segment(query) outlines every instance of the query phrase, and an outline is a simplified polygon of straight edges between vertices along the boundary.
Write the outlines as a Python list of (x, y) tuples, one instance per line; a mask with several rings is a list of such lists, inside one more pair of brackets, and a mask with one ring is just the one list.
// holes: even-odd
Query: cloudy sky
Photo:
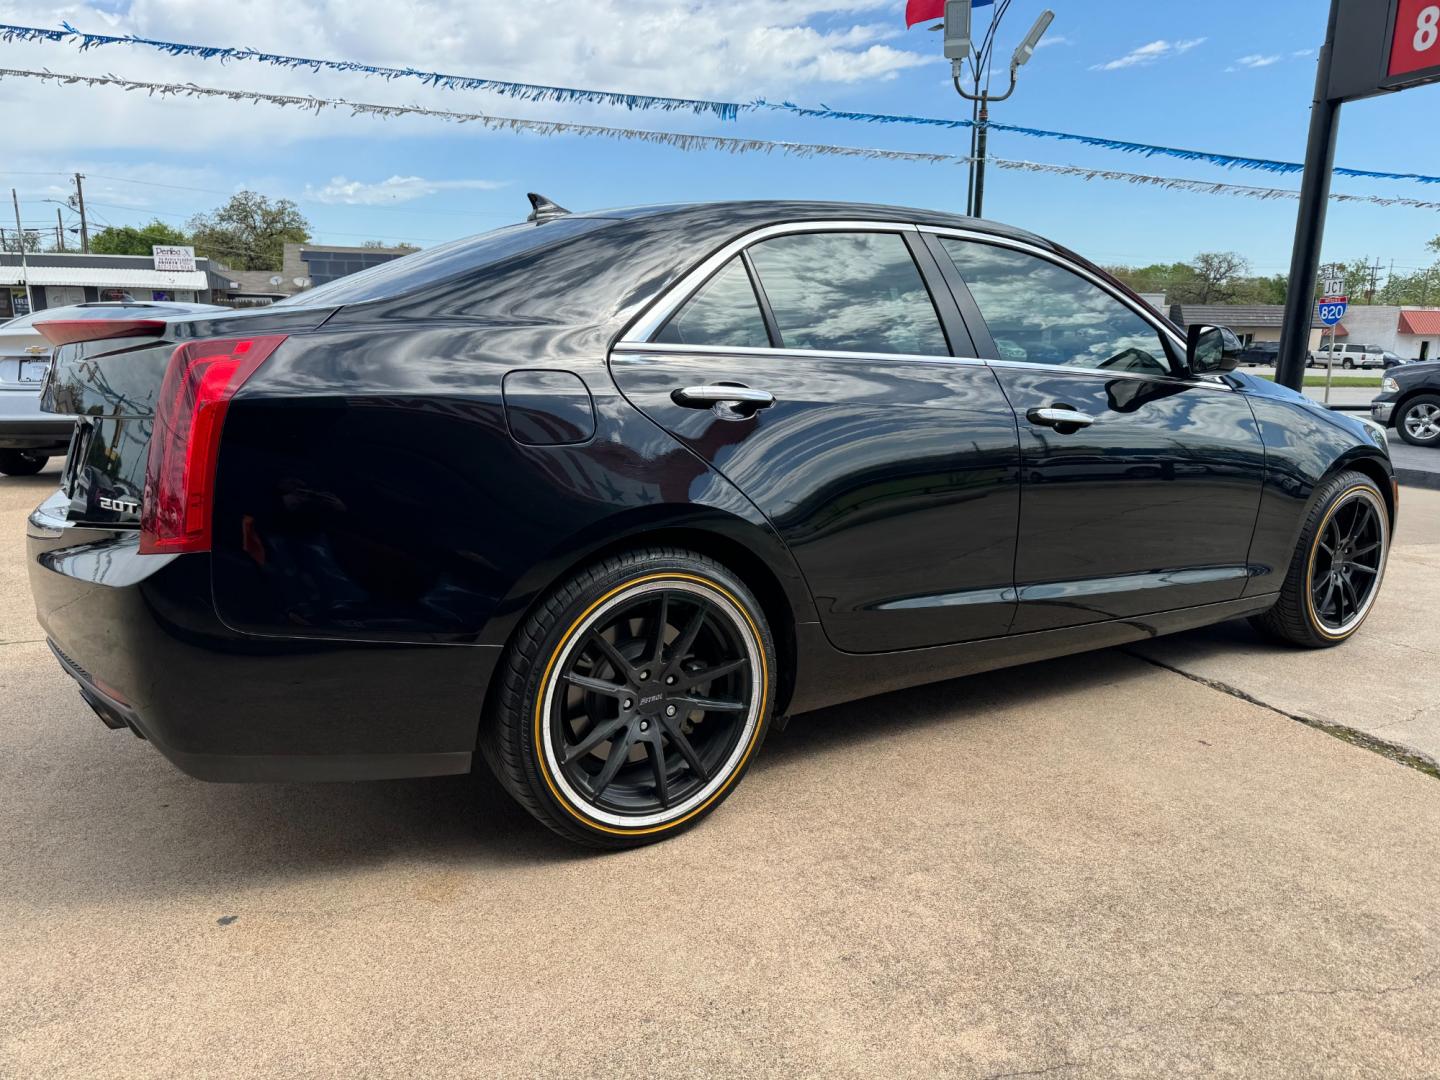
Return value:
[[(323, 242), (404, 241), (425, 245), (518, 219), (531, 189), (573, 208), (714, 198), (819, 197), (963, 209), (965, 171), (949, 165), (693, 152), (607, 140), (492, 132), (428, 119), (357, 118), (238, 102), (158, 99), (107, 87), (55, 86), (7, 78), (1, 183), (18, 188), (26, 224), (51, 225), (71, 172), (85, 172), (87, 204), (96, 223), (135, 224), (155, 217), (178, 224), (243, 187), (296, 200)], [(447, 0), (99, 0), (70, 4), (0, 0), (0, 22), (86, 30), (568, 86), (745, 101), (759, 97), (867, 111), (968, 116), (950, 86), (937, 35), (903, 26), (902, 0), (553, 0), (545, 4)], [(1288, 160), (1303, 156), (1306, 117), (1325, 8), (1318, 0), (1217, 0), (1205, 5), (1049, 0), (1057, 19), (1011, 100), (994, 108), (996, 121)], [(695, 133), (964, 153), (964, 132), (751, 114), (731, 122), (680, 112), (633, 111), (596, 105), (542, 104), (362, 76), (185, 58), (123, 45), (80, 53), (73, 45), (0, 43), (0, 67), (57, 71)], [(991, 171), (986, 213), (1056, 238), (1103, 262), (1168, 261), (1215, 249), (1238, 249), (1266, 274), (1287, 268), (1295, 205), (1006, 171)], [(1345, 107), (1338, 161), (1361, 168), (1440, 174), (1440, 85)], [(1423, 243), (1440, 232), (1440, 212), (1347, 204), (1331, 208), (1325, 254), (1341, 260), (1366, 255), (1405, 269), (1430, 262)], [(1129, 155), (997, 132), (990, 143), (995, 156), (1293, 188), (1298, 179)], [(1440, 199), (1440, 186), (1341, 180), (1336, 190)], [(1015, 0), (1000, 37), (1006, 55), (1047, 0)]]

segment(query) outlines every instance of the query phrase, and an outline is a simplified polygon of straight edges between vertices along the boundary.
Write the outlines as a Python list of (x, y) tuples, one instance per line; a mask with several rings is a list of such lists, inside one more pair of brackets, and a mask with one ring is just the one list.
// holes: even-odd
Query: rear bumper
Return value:
[(14, 449), (62, 451), (68, 447), (75, 424), (73, 417), (63, 417), (41, 411), (39, 390), (0, 390), (0, 449)]
[(208, 555), (141, 556), (133, 533), (83, 528), (64, 521), (65, 497), (59, 493), (32, 513), (27, 530), (27, 563), (37, 614), (62, 668), (78, 683), (82, 697), (109, 727), (127, 727), (148, 740), (180, 769), (200, 779), (222, 781), (358, 780), (462, 773), (470, 770), (486, 687), (500, 649), (480, 646), (359, 645), (352, 643), (259, 638), (234, 632), (219, 621), (212, 607)]

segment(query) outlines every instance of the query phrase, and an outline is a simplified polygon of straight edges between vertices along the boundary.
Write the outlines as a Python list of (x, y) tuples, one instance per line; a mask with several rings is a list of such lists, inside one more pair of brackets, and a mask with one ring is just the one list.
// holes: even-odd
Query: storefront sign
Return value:
[(194, 248), (190, 246), (169, 246), (153, 245), (152, 250), (154, 268), (158, 271), (192, 272), (196, 269)]

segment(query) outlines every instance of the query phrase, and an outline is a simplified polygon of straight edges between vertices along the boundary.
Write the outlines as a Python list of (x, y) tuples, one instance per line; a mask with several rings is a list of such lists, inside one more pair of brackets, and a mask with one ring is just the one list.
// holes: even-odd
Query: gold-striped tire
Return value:
[(760, 604), (737, 576), (715, 560), (678, 548), (654, 547), (618, 554), (590, 566), (556, 587), (526, 616), (497, 671), (499, 682), (481, 733), (480, 751), (504, 788), (539, 821), (568, 839), (599, 848), (623, 848), (652, 843), (688, 829), (714, 811), (735, 789), (763, 742), (774, 706), (776, 680), (774, 640)]
[(1355, 634), (1370, 614), (1379, 595), (1389, 551), (1392, 517), (1384, 496), (1371, 477), (1357, 471), (1344, 471), (1325, 481), (1315, 493), (1274, 608), (1250, 620), (1264, 635), (1302, 647), (1323, 648), (1340, 644)]

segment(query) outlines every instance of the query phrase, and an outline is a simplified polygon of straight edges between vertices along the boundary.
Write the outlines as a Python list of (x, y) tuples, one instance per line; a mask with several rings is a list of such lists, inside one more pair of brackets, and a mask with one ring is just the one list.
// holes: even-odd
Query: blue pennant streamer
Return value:
[(82, 51), (101, 46), (119, 44), (147, 46), (173, 56), (195, 56), (203, 59), (248, 60), (283, 67), (367, 74), (389, 80), (406, 78), (446, 89), (483, 90), (528, 101), (582, 102), (621, 106), (632, 110), (653, 109), (712, 114), (724, 120), (735, 120), (741, 106), (737, 103), (563, 87), (440, 73), (410, 68), (394, 68), (354, 62), (307, 58), (262, 52), (254, 49), (186, 44), (127, 35), (119, 36), (86, 33), (64, 22), (61, 31), (0, 23), (0, 41), (20, 41), (75, 42)]
[[(735, 120), (742, 111), (777, 110), (808, 118), (960, 129), (975, 126), (970, 119), (948, 119), (899, 114), (885, 114), (800, 106), (794, 103), (759, 100), (748, 103), (627, 93), (542, 85), (425, 71), (413, 68), (391, 68), (354, 62), (295, 57), (243, 48), (194, 45), (139, 37), (89, 34), (64, 22), (59, 30), (0, 23), (0, 41), (76, 42), (82, 51), (110, 44), (142, 45), (176, 56), (197, 56), (204, 59), (248, 60), (285, 67), (360, 73), (390, 80), (409, 78), (440, 88), (482, 90), (524, 100), (593, 103), (622, 106), (631, 110), (653, 109), (712, 114), (724, 120)], [(1288, 174), (1304, 171), (1300, 163), (1165, 146), (992, 122), (987, 123), (990, 130), (1076, 143), (1149, 157), (1161, 156), (1225, 167)], [(1440, 176), (1334, 167), (1336, 176), (1440, 184)]]
[[(989, 121), (987, 127), (993, 131), (1004, 131), (1033, 137), (1054, 139), (1147, 156), (1163, 156), (1190, 161), (1200, 161), (1229, 168), (1235, 167), (1283, 174), (1303, 172), (1303, 165), (1299, 163), (1140, 143), (1122, 140), (1006, 124)], [(969, 128), (977, 125), (969, 119), (944, 119), (895, 114), (884, 114), (806, 107), (789, 102), (774, 103), (757, 99), (750, 107), (777, 110), (812, 118), (838, 119), (872, 123), (896, 123), (946, 128)], [(1337, 175), (1368, 179), (1412, 181), (1429, 184), (1440, 183), (1440, 176), (1365, 170), (1336, 166), (1333, 171)]]

